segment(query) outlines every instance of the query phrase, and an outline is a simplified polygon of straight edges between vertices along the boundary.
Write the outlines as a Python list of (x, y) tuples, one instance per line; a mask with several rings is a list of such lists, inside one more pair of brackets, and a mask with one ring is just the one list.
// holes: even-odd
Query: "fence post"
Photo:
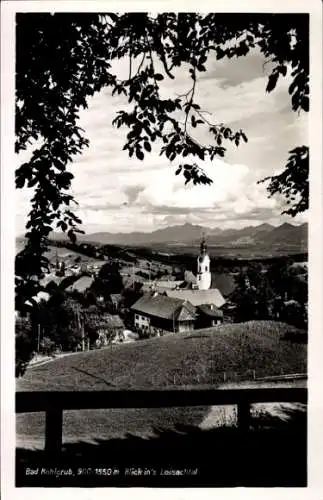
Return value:
[(238, 403), (237, 408), (237, 420), (238, 428), (241, 430), (245, 431), (249, 430), (250, 420), (250, 403), (245, 401), (243, 402)]
[(52, 409), (46, 411), (45, 436), (45, 451), (51, 454), (57, 454), (61, 452), (62, 448), (62, 437), (63, 415), (63, 409)]

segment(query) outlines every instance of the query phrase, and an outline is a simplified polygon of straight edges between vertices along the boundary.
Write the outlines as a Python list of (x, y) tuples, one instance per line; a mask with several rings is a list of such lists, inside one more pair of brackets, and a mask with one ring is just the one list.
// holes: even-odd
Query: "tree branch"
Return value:
[(186, 114), (184, 126), (184, 134), (183, 141), (187, 134), (187, 123), (191, 107), (192, 107), (195, 92), (196, 82), (196, 72), (195, 67), (192, 72), (193, 84), (192, 88), (188, 94), (187, 95), (191, 94), (190, 100), (188, 101)]

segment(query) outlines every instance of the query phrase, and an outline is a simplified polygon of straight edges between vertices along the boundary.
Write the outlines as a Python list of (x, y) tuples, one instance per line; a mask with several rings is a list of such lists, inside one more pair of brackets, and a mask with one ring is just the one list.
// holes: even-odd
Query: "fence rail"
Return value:
[(63, 410), (130, 408), (146, 408), (233, 405), (237, 405), (237, 424), (243, 430), (248, 430), (250, 423), (250, 408), (252, 404), (259, 403), (288, 402), (307, 403), (307, 388), (276, 388), (228, 389), (199, 389), (193, 387), (188, 389), (142, 390), (83, 391), (69, 392), (16, 392), (16, 413), (45, 412), (46, 416), (45, 431), (45, 450), (49, 453), (60, 453), (62, 448), (63, 424)]
[(272, 376), (268, 376), (257, 378), (254, 379), (259, 382), (262, 381), (270, 381), (299, 380), (307, 380), (308, 377), (306, 373), (296, 373), (292, 374), (284, 374)]

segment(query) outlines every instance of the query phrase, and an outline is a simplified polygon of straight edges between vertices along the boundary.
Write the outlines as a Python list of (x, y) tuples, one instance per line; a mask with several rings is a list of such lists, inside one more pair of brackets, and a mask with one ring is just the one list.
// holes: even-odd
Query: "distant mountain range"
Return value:
[[(297, 252), (303, 252), (307, 251), (307, 239), (308, 227), (307, 223), (297, 226), (287, 223), (281, 225), (276, 227), (266, 223), (256, 226), (245, 227), (241, 229), (232, 229), (222, 230), (218, 228), (214, 228), (208, 229), (203, 226), (187, 224), (168, 227), (148, 233), (137, 232), (127, 233), (114, 233), (104, 232), (85, 235), (80, 235), (78, 238), (80, 242), (96, 242), (102, 244), (110, 244), (131, 246), (148, 246), (161, 244), (170, 246), (175, 245), (194, 245), (198, 244), (204, 233), (209, 246), (242, 247), (271, 247), (276, 249), (281, 248), (285, 250), (290, 249)], [(63, 240), (67, 237), (62, 233), (52, 233), (51, 238), (57, 240)]]

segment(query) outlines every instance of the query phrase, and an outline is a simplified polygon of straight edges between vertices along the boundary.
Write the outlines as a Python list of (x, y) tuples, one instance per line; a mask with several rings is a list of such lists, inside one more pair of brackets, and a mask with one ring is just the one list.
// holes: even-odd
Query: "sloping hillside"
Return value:
[(184, 334), (176, 334), (154, 339), (145, 340), (130, 344), (121, 344), (102, 350), (70, 355), (36, 368), (30, 368), (24, 377), (17, 382), (17, 390), (56, 390), (60, 391), (73, 390), (104, 390), (120, 388), (145, 388), (170, 385), (215, 384), (223, 382), (223, 373), (243, 375), (249, 370), (256, 370), (256, 377), (283, 373), (306, 372), (307, 360), (307, 348), (304, 344), (283, 338), (287, 333), (290, 339), (297, 331), (294, 327), (275, 322), (261, 321), (226, 325)]
[[(121, 388), (149, 388), (188, 384), (223, 384), (223, 371), (245, 372), (247, 368), (255, 369), (257, 374), (276, 374), (282, 372), (306, 372), (306, 346), (299, 343), (283, 340), (282, 335), (297, 333), (295, 328), (271, 322), (251, 322), (243, 324), (228, 325), (207, 330), (194, 332), (189, 335), (176, 335), (116, 346), (102, 350), (70, 355), (41, 366), (29, 369), (24, 377), (17, 382), (17, 389), (30, 391), (41, 390), (55, 391), (80, 390), (115, 390)], [(129, 438), (130, 435), (135, 436), (135, 445), (142, 447), (149, 436), (168, 435), (172, 430), (172, 437), (179, 427), (188, 426), (195, 429), (209, 424), (210, 417), (216, 427), (230, 422), (226, 415), (226, 409), (218, 407), (215, 418), (213, 410), (208, 407), (182, 407), (178, 408), (139, 408), (100, 410), (81, 410), (64, 412), (63, 438), (64, 443), (95, 443), (95, 453), (100, 452), (96, 444), (105, 440)], [(44, 448), (45, 415), (41, 413), (17, 414), (16, 423), (17, 447), (39, 449)], [(138, 436), (145, 438), (138, 444)], [(173, 456), (176, 446), (168, 455)]]

